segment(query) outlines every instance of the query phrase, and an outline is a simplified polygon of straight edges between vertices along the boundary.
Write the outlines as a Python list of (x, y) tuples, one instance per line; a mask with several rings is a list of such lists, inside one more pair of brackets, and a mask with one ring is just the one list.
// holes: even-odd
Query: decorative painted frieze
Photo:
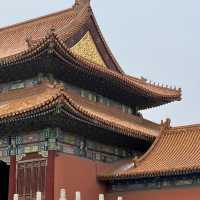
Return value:
[(76, 155), (81, 157), (85, 157), (89, 159), (94, 160), (105, 162), (111, 162), (119, 160), (130, 155), (137, 155), (138, 153), (128, 149), (111, 145), (106, 145), (102, 143), (88, 139), (79, 134), (71, 133), (72, 132), (63, 131), (58, 128), (48, 128), (42, 130), (34, 131), (27, 133), (23, 133), (14, 137), (7, 137), (0, 139), (0, 159), (4, 160), (11, 155), (17, 155), (17, 160), (21, 160), (25, 155), (32, 153), (39, 153), (44, 158), (48, 157), (48, 150), (54, 150), (68, 154), (72, 155)]

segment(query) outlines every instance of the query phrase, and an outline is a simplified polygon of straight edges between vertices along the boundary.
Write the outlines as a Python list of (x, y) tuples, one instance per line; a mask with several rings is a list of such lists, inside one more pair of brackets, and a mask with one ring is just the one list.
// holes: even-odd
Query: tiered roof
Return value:
[[(89, 0), (76, 0), (75, 4), (72, 8), (46, 16), (8, 27), (0, 29), (0, 78), (1, 82), (6, 82), (16, 80), (20, 77), (23, 79), (34, 76), (41, 72), (44, 73), (51, 73), (67, 82), (77, 84), (85, 89), (89, 89), (102, 95), (126, 104), (131, 106), (137, 110), (144, 109), (160, 105), (181, 99), (181, 89), (174, 89), (147, 82), (146, 80), (126, 75), (116, 61), (108, 47), (101, 33), (91, 9)], [(103, 180), (132, 179), (172, 175), (187, 174), (200, 171), (200, 125), (187, 126), (172, 128), (168, 122), (162, 125), (162, 131), (160, 125), (149, 121), (141, 117), (126, 114), (99, 104), (89, 101), (66, 89), (62, 86), (58, 84), (53, 85), (48, 82), (43, 82), (42, 84), (29, 88), (19, 89), (0, 94), (0, 122), (1, 128), (0, 132), (5, 132), (2, 127), (8, 130), (15, 125), (16, 122), (20, 122), (24, 125), (25, 120), (35, 119), (39, 120), (42, 116), (46, 117), (53, 113), (48, 120), (58, 115), (66, 120), (77, 121), (91, 127), (96, 127), (106, 130), (104, 133), (112, 132), (118, 135), (150, 142), (149, 145), (157, 136), (157, 138), (147, 153), (138, 160), (133, 159), (124, 162), (118, 167), (107, 173), (102, 174), (98, 177)]]
[[(4, 78), (7, 82), (10, 77), (15, 75), (15, 73), (9, 73), (13, 70), (28, 70), (28, 65), (32, 62), (37, 64), (41, 61), (41, 65), (44, 65), (44, 61), (40, 60), (45, 59), (48, 54), (46, 62), (53, 59), (52, 63), (58, 60), (70, 70), (78, 71), (86, 77), (92, 76), (95, 81), (99, 80), (98, 84), (102, 83), (102, 88), (108, 87), (109, 85), (113, 93), (117, 98), (123, 98), (122, 101), (126, 101), (129, 105), (134, 104), (139, 109), (143, 109), (164, 104), (181, 99), (181, 90), (173, 89), (149, 83), (147, 81), (126, 75), (117, 63), (110, 51), (100, 31), (90, 6), (89, 0), (79, 1), (77, 0), (73, 8), (23, 23), (0, 29), (0, 77), (3, 82)], [(90, 35), (88, 42), (81, 42), (81, 41), (87, 34)], [(74, 66), (72, 70), (67, 66), (69, 63)], [(29, 72), (36, 71), (31, 68)], [(117, 92), (124, 94), (120, 96)], [(77, 45), (80, 41), (81, 45)], [(75, 46), (79, 46), (75, 49), (74, 51)], [(133, 103), (133, 100), (138, 101)], [(85, 52), (90, 52), (89, 54)]]
[(193, 125), (189, 126), (183, 126), (174, 128), (168, 127), (163, 129), (162, 133), (156, 140), (146, 154), (138, 160), (130, 160), (125, 163), (119, 167), (112, 170), (111, 172), (102, 174), (100, 178), (104, 180), (125, 179), (136, 179), (141, 178), (154, 177), (178, 175), (191, 174), (191, 173), (200, 172), (200, 125)]

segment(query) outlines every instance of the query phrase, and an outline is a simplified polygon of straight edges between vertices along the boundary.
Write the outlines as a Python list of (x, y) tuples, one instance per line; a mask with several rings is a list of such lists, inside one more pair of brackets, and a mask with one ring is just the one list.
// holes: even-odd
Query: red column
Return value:
[(7, 199), (12, 200), (13, 200), (13, 195), (15, 194), (16, 190), (16, 157), (17, 156), (13, 155), (11, 156), (10, 157), (10, 163), (9, 178), (9, 198)]
[(45, 195), (45, 200), (54, 200), (54, 181), (55, 165), (55, 161), (56, 151), (54, 150), (49, 150), (48, 152), (48, 156), (47, 171), (46, 178)]

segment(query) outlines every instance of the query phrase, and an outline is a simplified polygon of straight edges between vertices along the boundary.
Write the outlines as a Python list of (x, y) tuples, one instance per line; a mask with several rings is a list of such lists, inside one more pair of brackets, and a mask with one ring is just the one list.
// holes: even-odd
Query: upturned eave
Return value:
[[(124, 180), (135, 180), (149, 178), (176, 176), (182, 176), (196, 173), (200, 173), (199, 151), (200, 153), (200, 139), (199, 135), (200, 131), (200, 125), (192, 125), (188, 126), (184, 126), (178, 127), (173, 128), (168, 126), (163, 128), (160, 135), (154, 142), (147, 152), (139, 159), (131, 159), (124, 163), (120, 166), (113, 168), (111, 171), (105, 172), (99, 175), (99, 179), (105, 181)], [(130, 166), (129, 168), (126, 166)]]
[(156, 85), (153, 85), (142, 80), (119, 73), (91, 62), (73, 53), (67, 48), (65, 44), (54, 32), (54, 30), (50, 30), (46, 37), (38, 42), (31, 46), (26, 50), (17, 54), (4, 58), (0, 59), (0, 70), (4, 71), (9, 68), (8, 72), (18, 65), (35, 60), (43, 54), (47, 54), (53, 58), (55, 56), (67, 65), (70, 63), (74, 66), (74, 71), (76, 67), (76, 69), (95, 77), (96, 76), (103, 78), (107, 82), (111, 82), (116, 83), (116, 88), (118, 84), (124, 91), (128, 91), (130, 97), (130, 93), (132, 93), (133, 99), (135, 95), (140, 96), (146, 100), (146, 104), (144, 101), (141, 105), (135, 105), (140, 109), (144, 109), (172, 102), (181, 100), (181, 90), (167, 88)]
[[(23, 97), (7, 101), (7, 100), (2, 101), (2, 108), (0, 108), (0, 124), (2, 128), (2, 126), (29, 120), (30, 119), (36, 119), (39, 117), (48, 115), (51, 113), (57, 113), (58, 115), (62, 114), (66, 117), (71, 116), (72, 118), (90, 125), (104, 129), (120, 135), (126, 137), (134, 138), (139, 140), (152, 142), (156, 137), (159, 133), (159, 125), (154, 124), (144, 119), (137, 117), (132, 117), (132, 120), (124, 119), (116, 115), (112, 116), (110, 115), (102, 109), (97, 109), (94, 105), (92, 106), (88, 103), (81, 100), (82, 97), (76, 97), (71, 94), (64, 89), (63, 86), (54, 86), (49, 84), (43, 85), (32, 88), (33, 92), (28, 95), (29, 96), (24, 95)], [(2, 99), (6, 99), (5, 95)], [(23, 92), (26, 94), (26, 91)]]

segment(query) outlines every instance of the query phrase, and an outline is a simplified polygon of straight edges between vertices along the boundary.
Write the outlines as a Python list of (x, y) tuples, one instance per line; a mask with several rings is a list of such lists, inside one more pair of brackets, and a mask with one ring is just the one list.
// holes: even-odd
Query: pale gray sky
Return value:
[[(115, 56), (126, 73), (138, 77), (142, 76), (154, 81), (174, 86), (182, 87), (183, 91), (183, 101), (143, 111), (145, 117), (157, 122), (169, 116), (172, 120), (174, 125), (178, 125), (196, 123), (200, 123), (200, 94), (198, 89), (200, 80), (200, 27), (199, 29), (200, 14), (199, 10), (200, 6), (200, 0), (142, 0), (138, 1), (134, 0), (125, 0), (121, 1), (111, 0), (92, 0), (92, 6), (99, 24), (106, 40)], [(2, 1), (0, 8), (0, 27), (36, 17), (48, 14), (52, 12), (68, 8), (73, 2), (73, 0), (22, 0), (16, 1), (10, 0)]]

